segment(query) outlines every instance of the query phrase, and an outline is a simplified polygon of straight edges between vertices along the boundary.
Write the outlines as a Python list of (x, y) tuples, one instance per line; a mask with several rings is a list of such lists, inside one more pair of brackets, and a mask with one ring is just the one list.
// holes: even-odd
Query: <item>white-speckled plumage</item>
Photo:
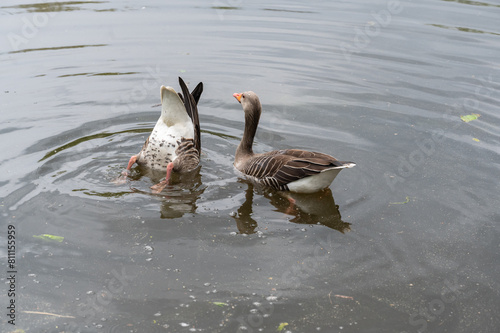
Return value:
[(194, 139), (194, 127), (191, 119), (187, 113), (183, 102), (173, 88), (162, 86), (161, 90), (162, 112), (152, 132), (137, 157), (137, 163), (148, 167), (154, 170), (166, 170), (168, 164), (177, 158), (176, 151), (182, 138), (187, 139)]
[(151, 188), (156, 192), (160, 192), (169, 182), (172, 172), (190, 172), (198, 167), (201, 150), (201, 135), (197, 105), (203, 91), (203, 85), (201, 81), (191, 93), (183, 80), (179, 76), (179, 83), (182, 90), (182, 94), (169, 87), (161, 86), (162, 112), (152, 132), (137, 155), (133, 155), (130, 159), (127, 168), (122, 172), (122, 176), (113, 181), (117, 184), (125, 183), (132, 166), (136, 163), (154, 171), (166, 171), (165, 179)]

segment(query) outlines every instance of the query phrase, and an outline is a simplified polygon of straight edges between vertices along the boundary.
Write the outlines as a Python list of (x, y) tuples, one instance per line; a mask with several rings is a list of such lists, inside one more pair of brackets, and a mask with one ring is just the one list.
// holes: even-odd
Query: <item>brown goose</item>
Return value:
[(138, 154), (131, 157), (128, 164), (127, 168), (124, 172), (124, 176), (128, 175), (129, 171), (134, 163), (145, 166), (153, 170), (166, 171), (166, 179), (151, 188), (156, 192), (160, 192), (168, 183), (172, 172), (188, 172), (198, 167), (201, 150), (201, 140), (197, 104), (203, 90), (203, 85), (201, 81), (191, 93), (184, 82), (179, 76), (179, 83), (183, 93), (176, 93), (174, 89), (170, 87), (161, 86), (161, 92), (162, 112), (152, 132)]
[(289, 191), (303, 193), (312, 193), (327, 188), (342, 169), (354, 167), (356, 163), (339, 161), (333, 157), (326, 154), (295, 149), (278, 150), (260, 154), (255, 154), (252, 149), (253, 143), (261, 113), (261, 104), (257, 95), (252, 91), (232, 94), (242, 105), (245, 115), (245, 127), (243, 137), (236, 151), (234, 166), (238, 170), (257, 183), (283, 191)]

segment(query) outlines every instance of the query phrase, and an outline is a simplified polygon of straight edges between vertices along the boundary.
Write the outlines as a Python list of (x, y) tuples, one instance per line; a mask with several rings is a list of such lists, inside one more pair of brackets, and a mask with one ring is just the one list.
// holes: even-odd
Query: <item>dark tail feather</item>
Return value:
[(200, 82), (191, 93), (193, 96), (196, 103), (197, 105), (198, 103), (200, 98), (203, 91), (203, 84), (204, 83)]
[(192, 102), (191, 104), (190, 101), (190, 94), (188, 89), (185, 83), (182, 78), (179, 77), (179, 83), (183, 94), (179, 93), (178, 93), (185, 106), (186, 111), (191, 119), (193, 120)]
[[(196, 104), (198, 104), (200, 98), (203, 91), (203, 84), (204, 83), (200, 82), (191, 93), (192, 94)], [(184, 102), (184, 98), (182, 94), (179, 92), (178, 94), (181, 100)]]
[[(195, 130), (194, 137), (195, 147), (201, 154), (201, 133), (198, 113), (196, 100), (193, 96), (189, 91), (186, 85), (183, 80), (179, 76), (179, 83), (181, 87), (184, 97), (183, 101), (187, 112), (193, 123), (194, 129)], [(197, 93), (198, 99), (200, 98), (202, 90), (202, 82), (192, 91)]]

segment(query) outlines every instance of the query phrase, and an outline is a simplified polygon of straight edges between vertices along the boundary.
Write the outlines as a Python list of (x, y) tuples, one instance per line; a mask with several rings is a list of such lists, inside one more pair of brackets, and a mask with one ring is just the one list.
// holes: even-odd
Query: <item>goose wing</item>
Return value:
[(174, 165), (174, 171), (179, 172), (187, 172), (193, 170), (197, 167), (199, 163), (200, 155), (199, 151), (195, 148), (194, 144), (194, 140), (190, 139), (186, 139), (182, 138), (178, 143), (179, 145), (176, 151), (177, 158), (173, 161)]
[(290, 183), (331, 169), (338, 169), (348, 167), (350, 162), (342, 162), (326, 154), (311, 152), (295, 149), (285, 150), (274, 151), (256, 156), (249, 160), (243, 172), (246, 174), (255, 178), (266, 185), (281, 189)]

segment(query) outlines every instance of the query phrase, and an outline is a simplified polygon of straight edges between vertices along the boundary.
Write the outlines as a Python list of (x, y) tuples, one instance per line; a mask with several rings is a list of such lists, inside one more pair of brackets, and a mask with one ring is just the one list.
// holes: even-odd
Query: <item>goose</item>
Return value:
[(164, 180), (151, 187), (156, 193), (161, 192), (169, 182), (172, 172), (182, 173), (191, 171), (198, 166), (201, 152), (201, 142), (200, 129), (197, 105), (203, 90), (203, 82), (199, 83), (194, 90), (190, 93), (184, 81), (179, 76), (179, 82), (182, 92), (178, 93), (171, 87), (160, 86), (162, 112), (152, 132), (137, 155), (132, 156), (122, 176), (126, 177), (129, 173), (131, 168), (135, 163), (153, 170), (166, 171), (166, 176)]
[(320, 191), (328, 187), (343, 168), (353, 168), (356, 164), (352, 162), (339, 161), (333, 157), (327, 154), (296, 149), (277, 150), (259, 154), (254, 153), (252, 148), (262, 109), (258, 95), (251, 91), (240, 93), (234, 93), (233, 95), (243, 107), (245, 118), (245, 125), (243, 137), (236, 151), (234, 163), (235, 168), (251, 180), (259, 184), (281, 191), (288, 191), (300, 193), (312, 193)]

